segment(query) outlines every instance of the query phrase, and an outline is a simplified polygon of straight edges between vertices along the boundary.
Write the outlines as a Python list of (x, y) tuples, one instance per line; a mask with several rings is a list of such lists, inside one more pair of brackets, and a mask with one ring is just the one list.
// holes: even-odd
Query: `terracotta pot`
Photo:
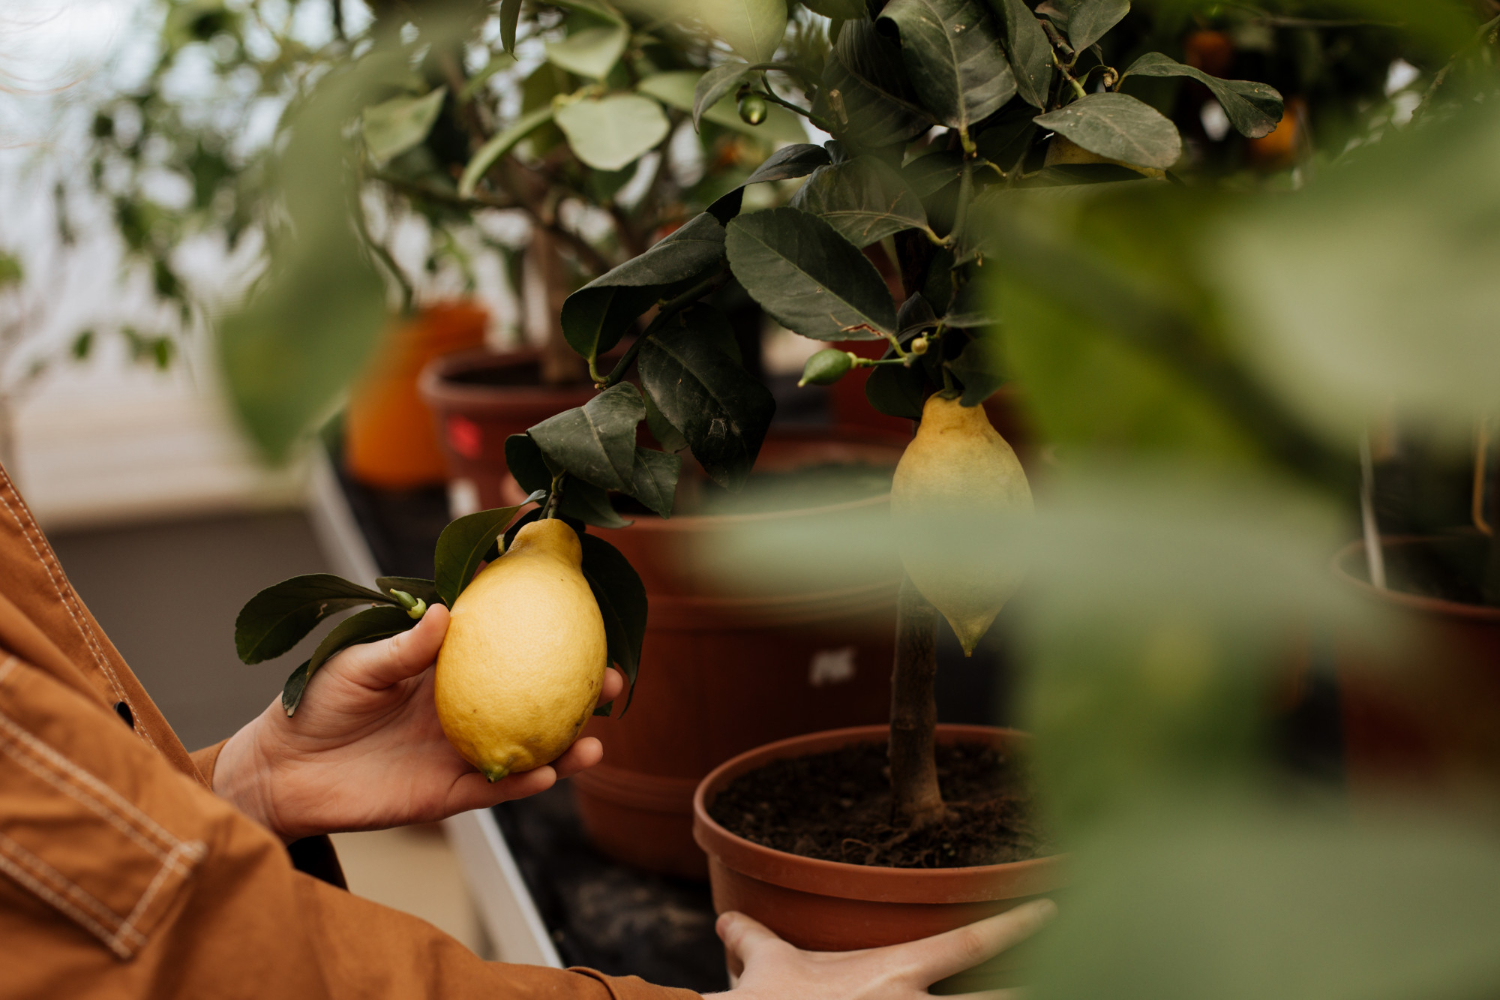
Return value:
[[(889, 727), (870, 725), (800, 736), (759, 747), (719, 765), (698, 785), (693, 802), (694, 837), (708, 856), (715, 911), (737, 910), (755, 918), (799, 948), (822, 951), (843, 951), (901, 943), (959, 927), (1056, 890), (1061, 884), (1060, 858), (1048, 857), (1007, 864), (945, 869), (905, 869), (857, 865), (802, 857), (759, 845), (727, 831), (707, 811), (716, 796), (735, 778), (777, 759), (825, 753), (861, 742), (885, 741)], [(971, 725), (939, 725), (939, 743), (980, 743), (1002, 748), (1013, 747), (1026, 737), (1018, 731)], [(944, 982), (951, 989), (974, 989), (998, 976), (1003, 980), (1014, 964), (1012, 952), (983, 967)]]
[(434, 429), (431, 410), (418, 393), (418, 380), (426, 364), (444, 355), (481, 346), (490, 317), (485, 307), (468, 300), (432, 304), (391, 331), (371, 365), (353, 389), (344, 422), (344, 463), (352, 476), (363, 483), (382, 488), (405, 489), (444, 481), (446, 471), (442, 446)]
[[(1369, 583), (1363, 543), (1355, 542), (1341, 550), (1331, 563), (1335, 576), (1359, 590), (1414, 634), (1410, 643), (1401, 647), (1400, 663), (1347, 639), (1339, 643), (1338, 660), (1349, 780), (1356, 791), (1398, 788), (1428, 795), (1459, 794), (1467, 798), (1477, 791), (1492, 797), (1500, 795), (1500, 609), (1375, 587)], [(1381, 539), (1388, 560), (1404, 550), (1476, 544), (1472, 538), (1406, 537)]]
[(541, 352), (533, 348), (501, 353), (472, 351), (441, 358), (428, 365), (419, 379), (420, 394), (432, 410), (442, 448), (456, 514), (502, 506), (502, 484), (507, 475), (503, 448), (506, 438), (564, 410), (587, 403), (596, 393), (592, 385), (550, 387), (540, 383)]
[[(704, 562), (717, 540), (755, 520), (814, 521), (887, 506), (888, 494), (849, 503), (763, 514), (671, 517), (636, 516), (631, 527), (598, 533), (622, 551), (641, 575), (651, 601), (639, 684), (628, 712), (622, 718), (593, 718), (584, 732), (604, 742), (605, 761), (572, 781), (581, 817), (595, 845), (612, 856), (649, 870), (695, 878), (707, 877), (707, 862), (692, 838), (692, 796), (699, 780), (717, 764), (754, 746), (803, 732), (888, 719), (898, 567), (893, 562), (886, 576), (841, 589), (779, 589), (774, 593), (727, 593), (723, 579)], [(761, 473), (844, 461), (895, 466), (904, 441), (865, 431), (840, 429), (820, 432), (776, 431), (764, 443), (755, 469)]]

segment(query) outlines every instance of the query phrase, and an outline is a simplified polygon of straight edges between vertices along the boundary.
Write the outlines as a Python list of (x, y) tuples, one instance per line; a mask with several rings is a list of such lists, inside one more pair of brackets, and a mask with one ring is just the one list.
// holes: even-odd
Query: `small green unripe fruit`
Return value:
[(802, 377), (798, 384), (799, 387), (810, 384), (817, 385), (827, 385), (835, 383), (845, 375), (853, 366), (854, 356), (848, 352), (831, 349), (824, 349), (815, 353), (807, 360)]
[(909, 349), (911, 354), (918, 356), (925, 355), (929, 349), (930, 343), (927, 336), (923, 335), (916, 338), (911, 344)]
[(757, 126), (765, 120), (767, 113), (767, 104), (763, 97), (755, 93), (749, 93), (740, 99), (738, 106), (738, 112), (742, 121), (753, 126)]

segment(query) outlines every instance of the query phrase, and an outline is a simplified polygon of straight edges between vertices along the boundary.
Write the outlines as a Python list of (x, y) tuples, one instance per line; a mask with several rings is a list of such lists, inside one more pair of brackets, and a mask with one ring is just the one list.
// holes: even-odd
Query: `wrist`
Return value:
[(243, 727), (227, 741), (220, 753), (213, 775), (212, 790), (243, 813), (278, 836), (285, 843), (294, 839), (285, 835), (274, 821), (271, 790), (273, 765), (262, 747), (260, 738), (265, 716), (260, 716)]

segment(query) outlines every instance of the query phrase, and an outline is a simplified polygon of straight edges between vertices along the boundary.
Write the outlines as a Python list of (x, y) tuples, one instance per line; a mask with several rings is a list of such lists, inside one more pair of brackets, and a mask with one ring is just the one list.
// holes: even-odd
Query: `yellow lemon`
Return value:
[(477, 575), (453, 604), (450, 624), (436, 662), (435, 693), (437, 713), (445, 735), (462, 756), (493, 781), (552, 762), (572, 744), (590, 716), (600, 694), (607, 661), (606, 633), (601, 613), (581, 569), (582, 549), (575, 531), (559, 519), (538, 520), (520, 529), (506, 552)]
[(1153, 179), (1165, 179), (1165, 170), (1133, 164), (1107, 158), (1083, 148), (1060, 134), (1055, 134), (1049, 144), (1043, 166), (1106, 163), (1126, 167)]
[(919, 429), (903, 454), (894, 474), (891, 499), (904, 569), (919, 592), (949, 621), (968, 656), (1019, 584), (1025, 568), (1014, 565), (999, 565), (962, 548), (958, 528), (983, 530), (987, 519), (1032, 513), (1033, 502), (1029, 484), (1015, 452), (990, 423), (982, 406), (968, 407), (933, 394), (925, 404)]

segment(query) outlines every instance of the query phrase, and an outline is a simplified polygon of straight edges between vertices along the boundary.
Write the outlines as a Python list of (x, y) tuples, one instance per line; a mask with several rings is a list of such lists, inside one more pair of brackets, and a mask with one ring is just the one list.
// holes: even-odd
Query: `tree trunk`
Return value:
[(941, 821), (946, 813), (938, 783), (935, 760), (935, 730), (937, 718), (935, 696), (937, 611), (917, 590), (908, 577), (903, 577), (898, 599), (896, 649), (893, 674), (889, 756), (893, 802), (893, 824), (918, 829)]
[(558, 239), (538, 224), (533, 230), (529, 249), (546, 295), (547, 335), (542, 349), (541, 376), (543, 384), (552, 386), (576, 384), (586, 381), (588, 377), (587, 362), (568, 344), (563, 334), (560, 318), (562, 307), (571, 290), (571, 284), (565, 263), (559, 254)]

